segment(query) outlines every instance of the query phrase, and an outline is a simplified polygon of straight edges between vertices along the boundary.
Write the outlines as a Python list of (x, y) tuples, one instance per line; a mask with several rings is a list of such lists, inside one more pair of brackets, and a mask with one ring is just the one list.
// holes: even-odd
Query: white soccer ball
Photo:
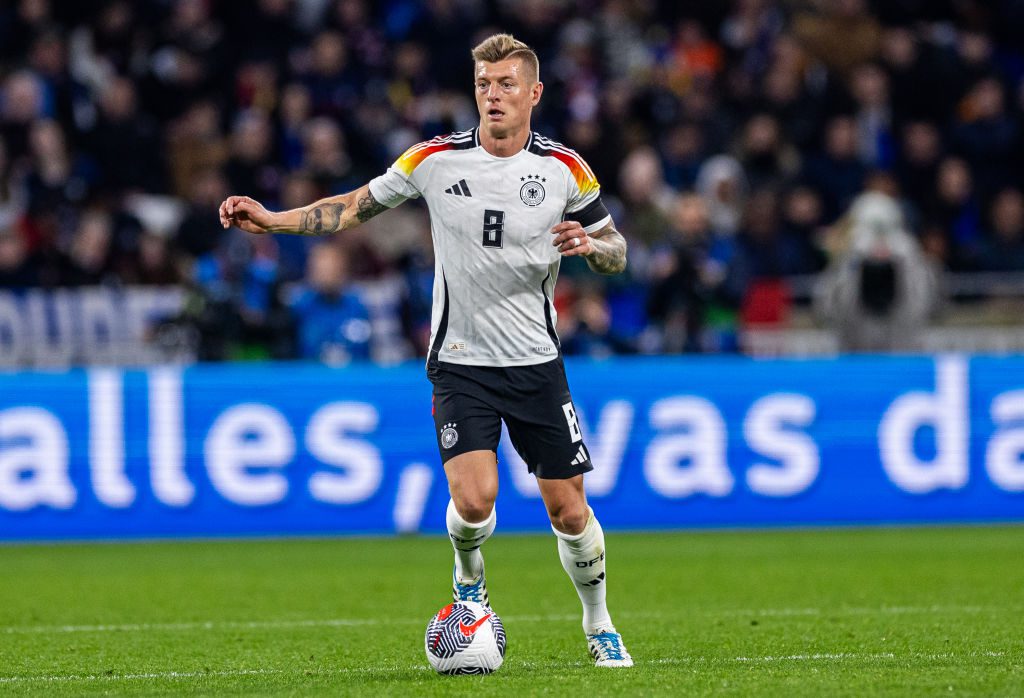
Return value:
[(502, 665), (506, 646), (506, 636), (501, 620), (492, 610), (472, 601), (462, 601), (452, 603), (439, 610), (429, 622), (425, 633), (425, 648), (428, 661), (437, 672), (444, 674), (488, 674), (494, 672)]

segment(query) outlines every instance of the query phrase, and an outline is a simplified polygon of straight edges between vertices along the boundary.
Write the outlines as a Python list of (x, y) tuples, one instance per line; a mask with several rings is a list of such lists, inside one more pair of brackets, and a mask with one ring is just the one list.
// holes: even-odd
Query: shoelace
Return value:
[(465, 585), (457, 582), (457, 584), (459, 591), (460, 600), (467, 601), (471, 601), (479, 603), (483, 603), (482, 591), (483, 581), (482, 579), (474, 585)]
[(619, 642), (619, 636), (614, 633), (606, 632), (591, 636), (591, 638), (598, 643), (598, 652), (605, 659), (619, 660), (623, 659)]

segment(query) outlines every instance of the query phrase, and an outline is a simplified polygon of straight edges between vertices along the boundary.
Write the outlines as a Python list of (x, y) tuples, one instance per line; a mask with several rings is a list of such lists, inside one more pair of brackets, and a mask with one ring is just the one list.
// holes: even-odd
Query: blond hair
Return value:
[(472, 56), (475, 62), (485, 62), (492, 63), (509, 59), (520, 59), (526, 68), (526, 75), (535, 82), (539, 81), (539, 60), (533, 49), (523, 42), (516, 39), (510, 34), (496, 34), (489, 37), (476, 46), (472, 51)]

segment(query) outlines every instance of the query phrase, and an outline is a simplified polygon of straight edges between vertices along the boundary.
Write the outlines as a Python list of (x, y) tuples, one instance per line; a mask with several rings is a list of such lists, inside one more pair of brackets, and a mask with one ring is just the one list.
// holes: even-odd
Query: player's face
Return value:
[(482, 126), (494, 137), (501, 138), (528, 128), (532, 109), (539, 101), (543, 86), (541, 82), (535, 82), (521, 59), (516, 58), (492, 63), (480, 61), (475, 64), (475, 95)]

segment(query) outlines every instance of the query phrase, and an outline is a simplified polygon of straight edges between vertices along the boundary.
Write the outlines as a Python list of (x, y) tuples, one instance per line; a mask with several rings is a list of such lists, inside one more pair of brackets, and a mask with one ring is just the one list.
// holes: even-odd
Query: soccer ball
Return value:
[(428, 661), (437, 672), (444, 674), (488, 674), (497, 670), (503, 662), (506, 644), (506, 637), (501, 620), (492, 610), (472, 601), (460, 601), (449, 604), (438, 611), (428, 624), (425, 636), (425, 648)]

